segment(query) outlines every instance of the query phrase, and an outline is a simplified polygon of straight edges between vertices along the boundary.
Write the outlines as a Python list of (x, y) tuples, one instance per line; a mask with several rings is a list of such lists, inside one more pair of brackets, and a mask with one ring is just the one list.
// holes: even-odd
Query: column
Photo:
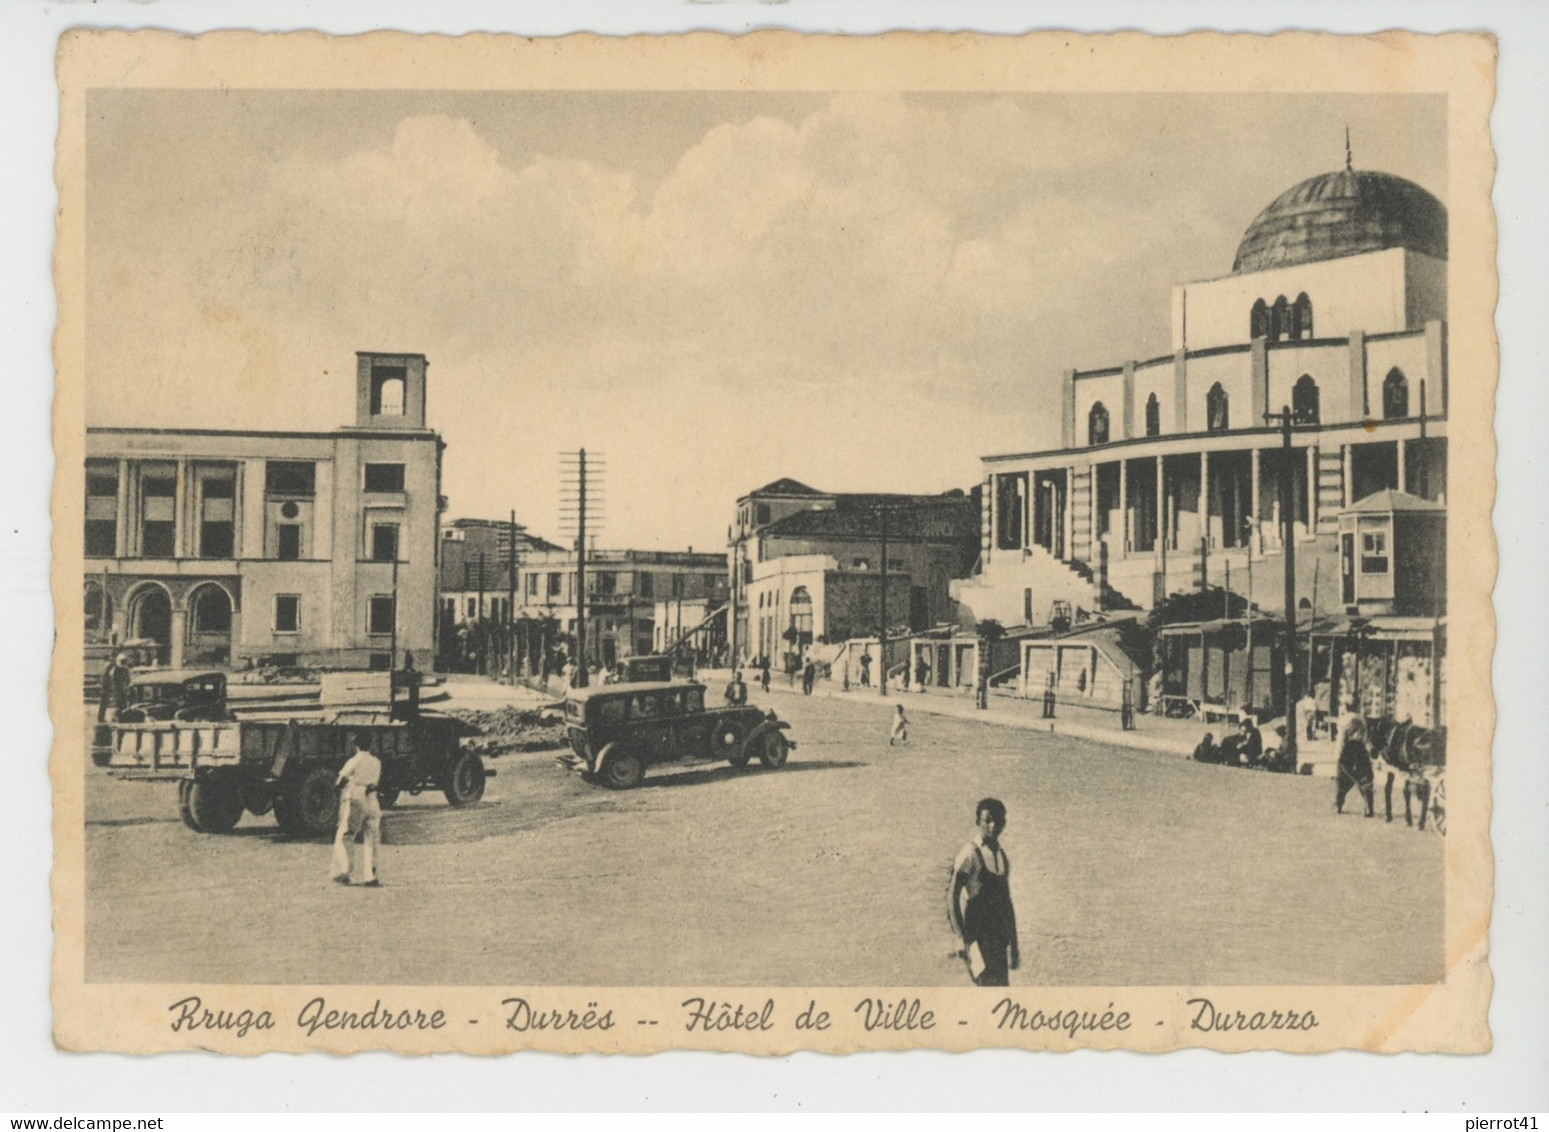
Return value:
[(1164, 473), (1165, 457), (1159, 453), (1155, 458), (1156, 530), (1153, 552), (1158, 559), (1162, 558), (1165, 552), (1163, 541), (1167, 536)]
[(1021, 481), (1022, 507), (1021, 546), (1024, 551), (1032, 546), (1032, 534), (1033, 502), (1032, 497), (1034, 474), (1030, 469)]
[(174, 525), (173, 558), (188, 558), (190, 548), (186, 545), (189, 540), (189, 509), (187, 465), (186, 459), (178, 459), (176, 466), (176, 480), (174, 504)]
[(129, 485), (130, 463), (127, 459), (119, 459), (118, 464), (118, 474), (115, 539), (115, 557), (128, 557), (129, 529), (131, 521), (129, 499)]
[(1251, 455), (1251, 502), (1252, 528), (1249, 534), (1247, 551), (1250, 559), (1254, 557), (1256, 548), (1261, 549), (1261, 517), (1260, 513), (1261, 467), (1261, 450), (1257, 447), (1250, 449)]
[(1098, 465), (1094, 462), (1088, 464), (1087, 468), (1089, 489), (1088, 494), (1089, 526), (1089, 561), (1094, 562), (1099, 558), (1098, 541)]
[(1346, 444), (1342, 446), (1342, 469), (1341, 500), (1342, 508), (1348, 509), (1353, 504), (1353, 445)]
[(1131, 548), (1131, 534), (1129, 510), (1127, 500), (1127, 460), (1122, 457), (1119, 461), (1119, 506), (1121, 517), (1120, 531), (1121, 541), (1121, 554), (1127, 555)]
[(1405, 439), (1401, 437), (1396, 441), (1396, 476), (1397, 480), (1396, 487), (1399, 491), (1407, 491), (1406, 482), (1406, 451), (1407, 443)]
[(1317, 445), (1309, 445), (1306, 450), (1308, 495), (1307, 507), (1308, 511), (1308, 532), (1310, 537), (1317, 531), (1319, 518), (1318, 511), (1319, 503), (1318, 450)]
[(171, 611), (170, 624), (170, 643), (169, 668), (179, 668), (183, 666), (187, 623), (187, 610), (174, 604)]
[(1200, 460), (1200, 485), (1198, 509), (1199, 536), (1205, 540), (1206, 546), (1210, 547), (1210, 514), (1209, 451), (1201, 451)]
[(1066, 470), (1066, 478), (1063, 490), (1059, 494), (1059, 505), (1063, 553), (1060, 557), (1067, 562), (1073, 559), (1073, 515), (1072, 498), (1075, 470), (1075, 466), (1068, 466)]
[(992, 558), (995, 550), (999, 547), (1000, 527), (999, 475), (990, 475), (988, 479), (987, 487), (989, 518), (989, 535), (986, 559)]

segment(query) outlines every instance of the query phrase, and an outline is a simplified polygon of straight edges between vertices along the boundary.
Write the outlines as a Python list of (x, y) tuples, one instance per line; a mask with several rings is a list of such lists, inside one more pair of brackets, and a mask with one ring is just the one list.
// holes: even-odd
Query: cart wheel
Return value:
[(483, 795), (486, 781), (486, 773), (480, 756), (473, 751), (463, 751), (457, 756), (448, 773), (443, 791), (449, 803), (456, 808), (479, 802)]
[(318, 766), (301, 773), (283, 784), (275, 799), (275, 814), (281, 829), (290, 835), (299, 837), (328, 835), (334, 831), (338, 817), (338, 804), (334, 786), (336, 774), (327, 767)]
[(609, 787), (615, 789), (630, 789), (639, 785), (645, 774), (644, 762), (634, 751), (622, 751), (611, 755), (602, 772), (602, 781)]
[(382, 809), (390, 809), (395, 805), (400, 796), (400, 790), (395, 787), (393, 788), (378, 788), (377, 795), (379, 804)]
[(185, 825), (190, 829), (197, 832), (203, 832), (198, 824), (190, 807), (190, 797), (193, 780), (189, 779), (181, 779), (178, 783), (178, 805), (179, 813)]
[(787, 759), (789, 746), (784, 736), (778, 730), (771, 730), (762, 737), (759, 745), (758, 756), (763, 766), (769, 769), (778, 769), (784, 765)]
[(225, 775), (210, 775), (187, 782), (189, 787), (184, 794), (185, 821), (192, 819), (192, 827), (204, 833), (228, 833), (239, 821), (244, 809), (238, 785)]

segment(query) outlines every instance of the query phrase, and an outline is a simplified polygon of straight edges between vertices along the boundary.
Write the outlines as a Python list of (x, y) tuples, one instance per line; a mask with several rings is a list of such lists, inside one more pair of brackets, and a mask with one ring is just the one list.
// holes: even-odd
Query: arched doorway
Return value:
[(804, 655), (805, 649), (814, 641), (814, 614), (812, 598), (805, 586), (797, 586), (791, 593), (788, 603), (790, 625), (786, 635), (792, 646), (793, 653), (798, 657)]
[(224, 666), (230, 663), (233, 604), (229, 596), (222, 586), (210, 584), (197, 588), (190, 597), (186, 662), (198, 666)]
[(129, 605), (129, 638), (134, 639), (150, 640), (156, 643), (156, 658), (159, 664), (169, 663), (171, 647), (171, 602), (168, 593), (158, 585), (148, 585), (131, 597)]

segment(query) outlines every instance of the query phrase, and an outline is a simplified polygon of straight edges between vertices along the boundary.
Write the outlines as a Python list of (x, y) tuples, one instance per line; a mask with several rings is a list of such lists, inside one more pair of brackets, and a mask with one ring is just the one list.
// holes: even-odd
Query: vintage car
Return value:
[(216, 670), (152, 669), (134, 671), (128, 691), (128, 706), (118, 714), (118, 722), (133, 723), (168, 721), (215, 721), (228, 719), (225, 673)]
[(565, 703), (565, 721), (571, 753), (561, 756), (560, 763), (587, 779), (619, 790), (639, 786), (649, 765), (670, 762), (711, 762), (725, 760), (735, 767), (745, 766), (754, 756), (770, 770), (783, 766), (794, 743), (783, 733), (790, 725), (755, 707), (706, 708), (706, 687), (690, 680), (607, 685), (572, 690)]

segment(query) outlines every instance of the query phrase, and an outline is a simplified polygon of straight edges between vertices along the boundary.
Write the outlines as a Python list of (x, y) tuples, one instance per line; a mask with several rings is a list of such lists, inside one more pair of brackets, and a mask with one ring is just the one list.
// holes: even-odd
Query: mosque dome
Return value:
[(1306, 179), (1278, 197), (1249, 226), (1237, 250), (1232, 274), (1242, 274), (1400, 247), (1440, 259), (1447, 259), (1447, 213), (1444, 204), (1417, 184), (1387, 173), (1347, 169)]

